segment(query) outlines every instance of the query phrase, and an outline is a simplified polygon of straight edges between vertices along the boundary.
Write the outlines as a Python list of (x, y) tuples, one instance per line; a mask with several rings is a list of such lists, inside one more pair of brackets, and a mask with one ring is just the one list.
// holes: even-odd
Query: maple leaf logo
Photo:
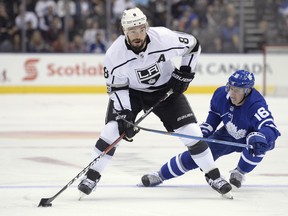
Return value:
[(237, 126), (235, 126), (231, 121), (229, 122), (225, 125), (225, 126), (229, 134), (234, 138), (238, 140), (238, 139), (245, 138), (246, 136), (247, 131), (244, 129), (239, 129), (238, 131)]

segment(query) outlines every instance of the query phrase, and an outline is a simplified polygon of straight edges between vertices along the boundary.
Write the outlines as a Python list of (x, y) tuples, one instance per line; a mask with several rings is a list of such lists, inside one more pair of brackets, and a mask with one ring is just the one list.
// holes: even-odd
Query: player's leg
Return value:
[[(144, 178), (150, 178), (153, 184), (149, 184), (145, 186), (154, 186), (158, 185), (164, 181), (177, 177), (181, 176), (187, 172), (193, 169), (198, 168), (198, 166), (192, 158), (190, 152), (187, 150), (171, 158), (170, 160), (163, 164), (159, 171), (150, 174), (146, 174)], [(232, 146), (220, 144), (213, 142), (214, 143), (206, 142), (209, 146), (213, 156), (214, 160), (216, 160), (220, 157), (234, 152), (242, 152), (243, 148)], [(218, 131), (208, 138), (214, 139), (232, 141), (236, 140), (231, 140), (231, 136), (227, 132), (220, 129), (220, 131)], [(146, 185), (148, 181), (150, 181), (146, 180)]]
[[(119, 138), (119, 133), (118, 124), (115, 119), (116, 115), (113, 111), (114, 104), (110, 101), (108, 105), (106, 116), (106, 123), (101, 132), (100, 137), (96, 143), (93, 149), (92, 154), (92, 161), (96, 158), (111, 144), (117, 139)], [(102, 171), (104, 170), (111, 160), (117, 148), (114, 147), (90, 168), (85, 175), (83, 179), (78, 186), (79, 190), (87, 195), (91, 193), (96, 186), (100, 179)], [(138, 102), (133, 100), (132, 104), (134, 109), (133, 110), (136, 118), (137, 113), (141, 111), (141, 106), (137, 106)]]
[(143, 185), (147, 187), (151, 187), (156, 186), (160, 184), (164, 181), (177, 177), (181, 176), (190, 170), (197, 168), (198, 168), (198, 166), (194, 161), (191, 156), (190, 152), (187, 150), (173, 157), (168, 161), (164, 164), (162, 166), (159, 170), (159, 171), (152, 173), (144, 175), (141, 180), (142, 180)]
[[(114, 147), (98, 161), (89, 169), (82, 180), (78, 186), (78, 189), (82, 192), (86, 194), (90, 194), (97, 184), (100, 179), (101, 175), (100, 173), (104, 170), (111, 160), (115, 152), (116, 148)], [(97, 157), (115, 140), (119, 137), (118, 126), (116, 121), (111, 121), (105, 125), (100, 134), (100, 137), (96, 143), (93, 149), (92, 154), (92, 160), (93, 160)]]
[[(186, 134), (190, 134), (194, 136), (203, 136), (200, 128), (197, 124), (196, 118), (185, 96), (183, 94), (176, 97), (172, 97), (168, 98), (162, 106), (159, 106), (155, 113), (161, 120), (168, 131), (174, 131), (180, 133)], [(180, 139), (188, 149), (188, 151), (193, 160), (201, 169), (205, 174), (207, 180), (210, 185), (221, 194), (225, 194), (231, 190), (231, 186), (226, 180), (222, 178), (218, 169), (215, 164), (212, 154), (209, 147), (206, 142), (184, 138), (180, 138)], [(145, 181), (143, 184), (145, 185)], [(143, 183), (143, 177), (142, 180)]]
[[(260, 157), (254, 156), (250, 153), (248, 149), (239, 147), (229, 146), (223, 146), (218, 148), (216, 147), (218, 146), (213, 143), (209, 144), (215, 160), (223, 155), (229, 154), (233, 152), (237, 152), (241, 153), (241, 155), (237, 165), (236, 168), (230, 171), (230, 175), (229, 182), (233, 185), (239, 188), (243, 185), (242, 184), (245, 179), (245, 174), (250, 172), (262, 161), (263, 157)], [(237, 140), (232, 137), (227, 131), (225, 127), (224, 126), (218, 130), (211, 136), (208, 138), (219, 140), (224, 140), (234, 142), (242, 142), (244, 145), (246, 141), (245, 139)]]
[(230, 179), (229, 178), (230, 183), (238, 188), (240, 188), (241, 187), (243, 182), (245, 179), (245, 174), (249, 173), (262, 161), (263, 157), (253, 156), (250, 152), (249, 154), (249, 150), (245, 148), (242, 152), (236, 168), (230, 171), (231, 172)]

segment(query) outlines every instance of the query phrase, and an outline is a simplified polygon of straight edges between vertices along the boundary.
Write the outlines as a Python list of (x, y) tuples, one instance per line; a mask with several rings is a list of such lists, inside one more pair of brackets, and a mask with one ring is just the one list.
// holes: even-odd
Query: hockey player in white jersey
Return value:
[[(93, 150), (93, 159), (99, 155), (125, 131), (126, 136), (123, 138), (128, 141), (132, 141), (133, 136), (138, 132), (131, 125), (124, 121), (119, 116), (130, 122), (134, 122), (138, 113), (151, 107), (164, 96), (168, 90), (172, 89), (173, 93), (169, 98), (159, 104), (152, 112), (159, 117), (167, 131), (174, 131), (189, 134), (196, 136), (202, 136), (201, 129), (197, 123), (196, 118), (183, 92), (185, 92), (195, 75), (194, 71), (201, 48), (197, 39), (191, 35), (172, 31), (164, 27), (149, 27), (147, 21), (146, 17), (138, 7), (124, 11), (121, 22), (124, 35), (118, 37), (106, 52), (104, 62), (104, 75), (106, 79), (107, 88), (110, 99), (107, 110), (106, 123), (100, 134), (99, 140), (97, 141)], [(215, 164), (212, 154), (206, 142), (181, 138), (182, 143), (187, 147), (190, 155), (205, 174), (208, 179), (211, 187), (221, 194), (227, 194), (232, 188), (230, 184), (221, 176), (219, 171)], [(84, 179), (78, 184), (78, 189), (82, 192), (88, 195), (95, 188), (97, 183), (100, 179), (102, 172), (114, 155), (116, 149), (115, 147), (92, 166), (87, 172)], [(181, 65), (178, 70), (173, 64), (171, 59), (178, 56), (182, 57)]]
[[(220, 157), (236, 152), (241, 154), (235, 169), (231, 170), (229, 182), (238, 188), (240, 188), (244, 180), (245, 174), (250, 173), (263, 159), (266, 152), (274, 149), (276, 138), (281, 135), (274, 122), (274, 119), (263, 96), (254, 88), (255, 79), (253, 73), (243, 70), (238, 70), (229, 77), (229, 78), (226, 86), (219, 87), (214, 93), (211, 99), (209, 113), (205, 122), (200, 125), (204, 137), (216, 140), (221, 140), (241, 143), (253, 146), (253, 149), (239, 147), (220, 144), (214, 142), (208, 143), (214, 158), (216, 160)], [(147, 174), (142, 177), (143, 184), (148, 187), (155, 186), (166, 180), (177, 177), (182, 175), (190, 170), (198, 168), (197, 163), (190, 156), (190, 152), (186, 151), (171, 158), (168, 162), (164, 163), (158, 172)]]

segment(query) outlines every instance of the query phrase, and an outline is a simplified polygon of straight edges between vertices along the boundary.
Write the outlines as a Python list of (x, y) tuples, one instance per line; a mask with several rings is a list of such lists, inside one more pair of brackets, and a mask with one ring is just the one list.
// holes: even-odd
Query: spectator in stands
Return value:
[(131, 0), (114, 0), (113, 6), (112, 6), (114, 18), (117, 20), (119, 20), (124, 10), (131, 8), (134, 8), (136, 6), (134, 2)]
[(53, 42), (52, 40), (51, 46), (52, 50), (50, 51), (57, 53), (65, 53), (63, 52), (68, 51), (69, 44), (68, 43), (66, 40), (65, 36), (63, 32), (61, 32), (55, 36), (57, 36), (57, 37)]
[(12, 42), (12, 47), (11, 51), (17, 53), (21, 52), (21, 38), (19, 33), (17, 33), (13, 35)]
[(198, 15), (197, 15), (192, 7), (186, 7), (184, 12), (183, 12), (182, 16), (180, 16), (177, 23), (176, 24), (175, 29), (179, 31), (187, 32), (191, 31), (191, 24), (194, 19), (199, 19)]
[(216, 36), (215, 38), (214, 36), (212, 43), (213, 41), (213, 44), (210, 49), (211, 50), (206, 51), (208, 52), (213, 53), (219, 53), (223, 52), (223, 48), (222, 41), (220, 37)]
[(200, 21), (197, 16), (196, 18), (192, 19), (190, 23), (190, 26), (187, 26), (186, 31), (186, 32), (191, 34), (197, 38), (199, 38), (201, 44), (205, 43), (205, 41), (201, 39), (206, 36), (202, 33), (206, 30), (205, 29), (200, 27)]
[(83, 28), (85, 25), (85, 21), (91, 16), (92, 8), (92, 4), (90, 0), (76, 0), (76, 23), (79, 28)]
[(283, 43), (288, 43), (288, 0), (283, 0), (279, 3), (278, 12), (280, 16), (279, 19), (279, 31), (281, 35), (282, 35), (284, 39)]
[(207, 6), (206, 17), (205, 19), (207, 23), (206, 22), (206, 27), (209, 27), (216, 28), (220, 25), (218, 24), (221, 23), (221, 19), (219, 15), (215, 12), (215, 8), (213, 4)]
[(166, 26), (167, 22), (167, 15), (166, 17), (167, 9), (167, 5), (166, 7), (167, 1), (165, 0), (150, 0), (149, 7), (147, 10), (145, 7), (141, 7), (141, 8), (146, 15), (151, 18), (150, 23), (151, 21), (151, 25), (156, 26)]
[(259, 47), (261, 48), (265, 45), (274, 44), (277, 42), (275, 41), (276, 35), (277, 33), (274, 31), (269, 27), (269, 23), (265, 20), (261, 20), (259, 24), (259, 30), (260, 36)]
[[(66, 28), (65, 24), (67, 20), (64, 19), (66, 15), (73, 18), (74, 22), (68, 19), (69, 43), (73, 41), (76, 34), (83, 35), (83, 39), (85, 43), (87, 52), (89, 51), (88, 47), (95, 42), (96, 32), (93, 28), (97, 29), (97, 33), (101, 28), (101, 34), (106, 34), (106, 30), (109, 30), (109, 41), (107, 40), (107, 48), (113, 40), (113, 35), (117, 35), (120, 33), (119, 16), (124, 10), (135, 6), (140, 6), (150, 19), (151, 26), (162, 26), (171, 25), (168, 21), (167, 16), (167, 5), (168, 1), (162, 0), (113, 0), (109, 1), (101, 0), (26, 0), (26, 10), (23, 9), (23, 1), (19, 0), (0, 0), (0, 27), (2, 30), (0, 33), (0, 52), (4, 52), (14, 48), (15, 41), (20, 40), (22, 36), (21, 29), (27, 29), (25, 41), (30, 41), (35, 31), (40, 28), (44, 41), (51, 45)], [(239, 48), (239, 11), (236, 6), (238, 2), (223, 0), (172, 0), (170, 10), (172, 15), (171, 19), (172, 23), (172, 29), (191, 33), (191, 26), (198, 35), (199, 31), (208, 33), (206, 36), (201, 38), (203, 52), (222, 52), (238, 52)], [(266, 29), (267, 23), (260, 21), (259, 24), (263, 36), (261, 44), (269, 42), (272, 32), (275, 36), (274, 43), (281, 44), (288, 43), (288, 0), (255, 0), (255, 7), (259, 15), (263, 14), (260, 10), (258, 4), (266, 5), (269, 9), (266, 13), (272, 13), (276, 17), (269, 30)], [(111, 2), (112, 21), (107, 22), (108, 17), (106, 7), (109, 2)], [(230, 16), (234, 18), (234, 27), (229, 29), (226, 23)], [(98, 24), (96, 28), (85, 23), (91, 19)], [(270, 31), (277, 25), (277, 34)], [(19, 35), (14, 37), (17, 30)], [(221, 40), (220, 44), (218, 36)]]
[(229, 16), (228, 18), (227, 16), (226, 22), (224, 26), (221, 31), (221, 36), (223, 47), (223, 52), (230, 53), (240, 52), (239, 51), (239, 40), (240, 42), (239, 36), (240, 32), (239, 28), (235, 23), (235, 21), (233, 17)]
[(49, 29), (45, 34), (45, 39), (50, 45), (55, 42), (58, 38), (59, 34), (63, 32), (62, 27), (61, 21), (59, 17), (55, 16), (57, 17), (53, 17), (53, 19), (49, 27)]
[(80, 29), (76, 27), (75, 22), (73, 18), (74, 17), (69, 16), (68, 18), (67, 16), (66, 22), (64, 24), (64, 29), (66, 24), (67, 24), (68, 37), (68, 41), (70, 42), (74, 40), (76, 35), (82, 35), (83, 31), (82, 33), (82, 28), (80, 28)]
[(200, 23), (202, 28), (206, 26), (208, 21), (207, 20), (207, 16), (206, 18), (208, 3), (209, 3), (208, 0), (198, 0), (197, 2), (196, 0), (195, 9), (195, 13), (198, 15), (199, 19), (199, 23)]
[(52, 7), (53, 12), (56, 12), (56, 2), (53, 0), (38, 0), (35, 6), (35, 12), (38, 18), (42, 18), (43, 16), (47, 14), (48, 7)]
[(43, 15), (41, 12), (41, 17), (39, 17), (39, 28), (40, 28), (42, 32), (44, 32), (48, 31), (54, 18), (57, 17), (58, 17), (55, 9), (52, 5), (47, 5), (47, 8), (46, 6), (44, 13), (43, 11)]
[(288, 15), (288, 0), (282, 0), (279, 5), (279, 15), (280, 13), (283, 17), (287, 17)]
[(39, 30), (35, 30), (37, 31), (34, 31), (28, 44), (27, 51), (27, 52), (38, 53), (43, 53), (50, 52), (51, 50), (51, 49), (47, 43), (44, 40), (42, 36), (40, 31)]
[[(75, 1), (71, 0), (68, 0), (67, 5), (68, 5), (67, 9), (65, 5), (66, 1), (67, 0), (58, 0), (56, 7), (57, 14), (63, 21), (66, 14), (67, 15), (71, 15), (69, 16), (75, 17), (76, 13), (76, 6)], [(68, 14), (67, 13), (68, 11)]]
[(228, 17), (232, 17), (233, 18), (236, 25), (239, 25), (239, 15), (237, 10), (236, 9), (234, 4), (230, 3), (228, 3), (227, 5), (226, 3), (224, 14), (222, 15), (224, 15), (223, 19), (224, 23), (226, 21)]
[(72, 53), (84, 53), (86, 52), (85, 48), (85, 44), (84, 43), (81, 35), (80, 34), (76, 34), (73, 39), (74, 40), (70, 43), (69, 47), (69, 51)]
[(10, 19), (7, 13), (5, 5), (2, 3), (0, 3), (0, 52), (8, 52), (12, 50), (12, 43), (11, 39), (17, 30), (13, 25), (13, 23)]
[(90, 17), (91, 17), (96, 21), (98, 22), (98, 28), (105, 29), (106, 27), (107, 22), (106, 5), (107, 2), (104, 0), (92, 0), (92, 13)]
[(37, 29), (38, 27), (38, 19), (35, 13), (31, 11), (26, 11), (24, 7), (24, 5), (20, 4), (18, 8), (19, 13), (18, 14), (16, 18), (15, 17), (15, 22), (16, 26), (19, 30), (23, 28), (24, 24), (27, 27), (28, 22), (32, 29)]
[(107, 49), (107, 45), (104, 39), (104, 35), (101, 34), (101, 32), (97, 32), (95, 36), (95, 42), (90, 45), (89, 48), (89, 52), (92, 53), (105, 53)]
[(97, 33), (99, 25), (99, 24), (97, 20), (93, 20), (92, 18), (88, 18), (86, 21), (86, 25), (83, 35), (83, 40), (86, 46), (91, 46), (89, 45), (95, 42), (96, 31)]

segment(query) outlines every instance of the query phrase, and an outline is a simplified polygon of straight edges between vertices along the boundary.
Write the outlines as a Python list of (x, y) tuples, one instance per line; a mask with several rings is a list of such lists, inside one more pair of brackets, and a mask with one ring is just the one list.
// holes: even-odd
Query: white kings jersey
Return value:
[(146, 92), (151, 92), (155, 91), (168, 82), (175, 67), (171, 60), (177, 56), (181, 57), (181, 65), (190, 66), (192, 71), (194, 71), (201, 48), (196, 38), (191, 35), (179, 32), (172, 31), (164, 27), (150, 27), (147, 33), (147, 48), (138, 54), (134, 53), (125, 42), (125, 36), (123, 35), (119, 36), (109, 48), (105, 54), (104, 65), (104, 76), (106, 79), (107, 89), (110, 99), (114, 101), (114, 108), (117, 110), (127, 109), (131, 110), (128, 88)]

